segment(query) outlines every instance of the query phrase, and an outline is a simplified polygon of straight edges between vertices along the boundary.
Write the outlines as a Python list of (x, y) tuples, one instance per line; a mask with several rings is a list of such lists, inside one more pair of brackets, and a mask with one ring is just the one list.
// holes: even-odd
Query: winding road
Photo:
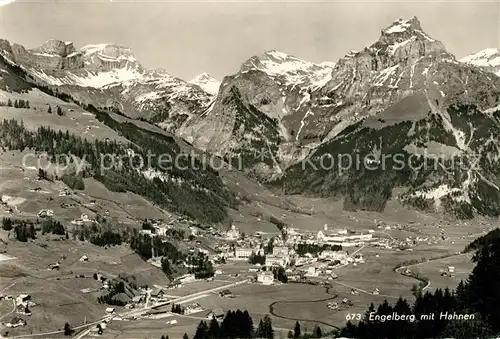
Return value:
[[(139, 316), (152, 309), (157, 308), (168, 305), (172, 303), (177, 303), (192, 299), (197, 297), (201, 297), (209, 293), (221, 291), (221, 290), (247, 283), (247, 280), (241, 280), (233, 283), (203, 291), (190, 294), (191, 295), (181, 296), (172, 300), (143, 308), (112, 315), (107, 315), (96, 321), (71, 328), (75, 331), (83, 329), (87, 329), (79, 334), (74, 338), (79, 339), (84, 337), (89, 334), (91, 326), (96, 325), (106, 320), (111, 320), (113, 317), (118, 316), (124, 318), (124, 317)], [(60, 334), (64, 332), (63, 330), (56, 331), (32, 334), (21, 335), (8, 338), (22, 338), (41, 337), (51, 335)]]
[[(276, 313), (274, 308), (276, 304), (292, 304), (315, 303), (324, 303), (325, 301), (329, 301), (337, 298), (339, 296), (336, 294), (330, 297), (317, 300), (304, 300), (288, 301), (290, 300), (284, 301), (276, 301), (270, 304), (269, 309), (270, 314), (278, 318), (295, 321), (310, 322), (330, 327), (339, 330), (341, 329), (337, 326), (323, 321), (299, 318), (293, 318), (280, 315)], [(331, 288), (326, 286), (326, 294), (330, 294), (329, 292)]]

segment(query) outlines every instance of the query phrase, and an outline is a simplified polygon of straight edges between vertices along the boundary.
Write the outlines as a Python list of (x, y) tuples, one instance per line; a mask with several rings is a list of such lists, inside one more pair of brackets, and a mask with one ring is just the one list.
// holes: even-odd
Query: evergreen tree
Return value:
[(9, 97), (7, 104), (8, 107), (12, 107), (13, 106), (12, 101)]
[(57, 106), (57, 114), (60, 116), (64, 115), (63, 114), (62, 108), (59, 106)]
[(259, 322), (257, 329), (255, 333), (255, 337), (258, 338), (265, 338), (265, 332), (264, 323), (262, 319)]
[(245, 310), (242, 315), (242, 321), (241, 325), (243, 337), (247, 338), (251, 338), (253, 335), (254, 330), (253, 321), (248, 311), (246, 310)]
[(183, 336), (183, 339), (189, 339), (189, 338), (186, 332)]
[(13, 227), (13, 223), (11, 219), (9, 218), (5, 218), (5, 216), (2, 220), (2, 229), (8, 231), (10, 231)]
[(47, 113), (51, 113), (50, 114), (52, 113), (52, 109), (50, 105), (48, 107)]
[(218, 322), (214, 317), (210, 322), (207, 334), (207, 337), (210, 339), (215, 339), (219, 338), (220, 332), (220, 326)]
[[(172, 269), (171, 268), (170, 263), (168, 259), (169, 258), (162, 258), (161, 262), (161, 266), (162, 270), (167, 276), (167, 277), (171, 277), (173, 273)], [(154, 237), (157, 238), (159, 239), (159, 237)]]
[(17, 98), (14, 102), (14, 108), (19, 108), (19, 104)]
[(69, 323), (67, 321), (64, 326), (64, 334), (65, 336), (69, 336), (72, 335), (73, 331), (71, 328)]
[(25, 103), (25, 108), (29, 109), (30, 107), (29, 101), (27, 99)]
[(194, 336), (194, 339), (206, 339), (208, 336), (208, 327), (205, 321), (200, 321), (200, 322), (197, 328), (196, 332)]
[(313, 331), (313, 337), (316, 338), (321, 338), (322, 336), (322, 332), (320, 327), (319, 326), (315, 326), (315, 327)]
[(294, 328), (294, 338), (300, 338), (301, 334), (301, 329), (300, 325), (298, 321), (296, 321)]
[(292, 339), (290, 338), (294, 338), (294, 333), (290, 330), (289, 332), (288, 330), (287, 338)]
[(264, 338), (271, 339), (275, 338), (274, 337), (274, 331), (272, 325), (272, 321), (269, 315), (265, 315), (263, 323), (264, 327)]

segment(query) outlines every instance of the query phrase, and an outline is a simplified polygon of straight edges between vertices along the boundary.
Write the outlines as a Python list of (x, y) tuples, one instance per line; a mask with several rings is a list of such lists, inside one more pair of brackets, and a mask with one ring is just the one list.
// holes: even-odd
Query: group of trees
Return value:
[(8, 231), (14, 230), (14, 235), (17, 240), (22, 242), (26, 242), (30, 239), (36, 239), (36, 230), (33, 222), (28, 222), (30, 221), (12, 219), (5, 216), (2, 220), (2, 229)]
[(175, 245), (168, 241), (164, 241), (161, 236), (155, 235), (143, 234), (139, 233), (135, 228), (130, 235), (130, 247), (135, 251), (145, 260), (151, 259), (153, 256), (157, 257), (161, 256), (169, 259), (171, 263), (177, 264), (179, 261), (184, 260), (185, 256), (182, 252), (179, 251)]
[(274, 278), (275, 279), (283, 283), (288, 283), (288, 278), (286, 274), (285, 270), (283, 267), (279, 266), (280, 267), (273, 267), (272, 270)]
[[(500, 314), (499, 310), (500, 300), (500, 255), (500, 239), (495, 235), (499, 232), (495, 230), (492, 234), (486, 236), (480, 241), (476, 241), (471, 248), (478, 248), (472, 260), (477, 263), (467, 281), (460, 282), (454, 291), (437, 289), (434, 293), (416, 291), (416, 299), (412, 306), (404, 299), (400, 298), (393, 307), (386, 301), (376, 307), (372, 303), (363, 318), (358, 324), (348, 322), (341, 332), (341, 336), (359, 338), (420, 338), (453, 337), (458, 339), (477, 338), (483, 338), (494, 333), (500, 333)], [(374, 321), (369, 318), (371, 312), (375, 312), (379, 315), (389, 315), (395, 312), (401, 315), (415, 315), (415, 321)], [(439, 316), (446, 312), (473, 315), (474, 319), (464, 320), (448, 320)], [(422, 319), (421, 315), (434, 314), (434, 320)]]
[(81, 175), (71, 174), (65, 174), (61, 176), (60, 180), (64, 182), (68, 187), (74, 190), (83, 190), (85, 189), (85, 185), (83, 181), (83, 179)]
[(0, 102), (0, 106), (4, 106), (18, 108), (24, 108), (29, 109), (30, 107), (29, 101), (27, 100), (20, 99), (18, 100), (16, 99), (13, 103), (11, 99), (7, 99), (9, 100), (6, 102)]
[[(72, 135), (68, 132), (55, 131), (47, 127), (41, 127), (35, 131), (28, 131), (22, 123), (13, 119), (0, 122), (0, 145), (10, 150), (23, 150), (28, 148), (35, 152), (46, 153), (50, 159), (61, 159), (63, 155), (72, 155), (80, 159), (85, 159), (87, 166), (81, 174), (82, 178), (92, 177), (104, 184), (111, 190), (121, 192), (130, 191), (143, 196), (152, 202), (170, 210), (204, 222), (222, 222), (227, 216), (227, 207), (236, 207), (238, 203), (235, 195), (225, 187), (217, 172), (207, 164), (203, 164), (200, 160), (188, 154), (183, 154), (174, 139), (159, 133), (155, 133), (138, 127), (132, 123), (119, 123), (106, 114), (94, 109), (97, 118), (131, 141), (130, 145), (114, 141), (88, 140), (79, 136)], [(150, 168), (161, 173), (163, 179), (156, 177), (152, 179), (145, 176), (137, 168)], [(172, 159), (170, 163), (164, 159)]]
[(61, 222), (54, 220), (51, 218), (46, 218), (48, 219), (43, 219), (41, 223), (42, 234), (47, 234), (47, 233), (59, 235), (65, 235), (66, 231), (64, 227)]
[(261, 255), (253, 252), (249, 257), (249, 263), (253, 264), (253, 265), (257, 264), (264, 265), (265, 263), (266, 257), (265, 255)]
[(17, 220), (9, 218), (4, 217), (2, 220), (2, 229), (9, 231), (13, 229), (14, 230), (15, 238), (19, 241), (25, 242), (29, 239), (36, 239), (36, 231), (35, 224), (39, 224), (43, 235), (46, 234), (67, 235), (66, 231), (62, 223), (51, 218), (46, 218), (39, 221), (34, 222), (23, 220)]
[(201, 252), (197, 252), (196, 254), (191, 254), (186, 257), (186, 262), (189, 267), (189, 273), (194, 274), (196, 279), (204, 279), (209, 278), (214, 276), (215, 272), (212, 263), (209, 259), (207, 255)]
[(184, 308), (179, 304), (177, 304), (173, 303), (171, 308), (171, 312), (174, 313), (180, 314), (184, 314)]
[(296, 252), (299, 256), (303, 256), (307, 253), (309, 253), (313, 255), (316, 255), (326, 250), (339, 251), (343, 250), (341, 245), (330, 245), (326, 244), (322, 245), (314, 244), (302, 243), (298, 243), (296, 246)]
[(103, 247), (106, 246), (110, 246), (121, 245), (123, 241), (121, 234), (110, 229), (106, 229), (101, 232), (92, 234), (89, 239), (89, 242), (95, 245)]
[(118, 226), (104, 218), (100, 218), (97, 223), (93, 222), (89, 225), (82, 225), (75, 231), (74, 236), (78, 235), (78, 240), (83, 241), (87, 240), (92, 244), (103, 247), (119, 245), (130, 240), (130, 236), (131, 232), (130, 228), (119, 228)]
[(2, 219), (2, 229), (8, 231), (10, 231), (13, 227), (13, 223), (12, 219), (5, 217), (3, 218)]
[(21, 221), (21, 222), (15, 225), (14, 228), (14, 233), (17, 240), (23, 242), (27, 242), (29, 238), (30, 239), (36, 239), (36, 232), (35, 228), (33, 224), (29, 224), (23, 221)]
[(207, 339), (230, 338), (274, 338), (274, 331), (272, 327), (272, 323), (271, 319), (267, 314), (259, 323), (257, 329), (254, 329), (253, 321), (250, 315), (246, 310), (244, 311), (239, 310), (233, 311), (228, 311), (224, 319), (220, 324), (215, 318), (208, 323), (204, 321), (200, 321), (193, 339)]
[(121, 293), (125, 293), (125, 282), (119, 279), (115, 280), (110, 281), (109, 287), (106, 292), (107, 293), (100, 295), (102, 296), (97, 297), (97, 302), (101, 304), (104, 304), (120, 306), (125, 306), (127, 302), (120, 300), (118, 300), (114, 298), (117, 294)]
[[(56, 112), (59, 116), (63, 116), (64, 114), (64, 113), (61, 107), (59, 106), (56, 107)], [(51, 114), (52, 112), (52, 108), (49, 104), (47, 111), (47, 113)]]
[(321, 329), (319, 326), (315, 326), (312, 333), (302, 333), (301, 327), (299, 322), (297, 320), (296, 322), (293, 331), (289, 331), (287, 336), (289, 339), (291, 338), (296, 339), (300, 338), (301, 339), (309, 339), (322, 338), (323, 334)]

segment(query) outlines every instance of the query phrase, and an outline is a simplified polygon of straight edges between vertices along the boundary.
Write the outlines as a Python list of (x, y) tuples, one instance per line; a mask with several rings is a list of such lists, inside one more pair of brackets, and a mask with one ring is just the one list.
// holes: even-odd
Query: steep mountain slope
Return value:
[(105, 108), (111, 108), (133, 118), (142, 118), (156, 123), (170, 131), (177, 129), (183, 123), (205, 110), (212, 100), (212, 94), (205, 92), (200, 86), (188, 83), (172, 76), (162, 69), (144, 69), (138, 61), (129, 47), (112, 44), (87, 45), (77, 51), (71, 42), (64, 42), (51, 39), (35, 49), (28, 50), (21, 46), (1, 39), (0, 48), (2, 55), (20, 66), (39, 83), (50, 86), (59, 92), (66, 93), (83, 103)]
[[(178, 140), (170, 135), (157, 132), (130, 122), (123, 117), (104, 110), (97, 109), (91, 105), (80, 107), (62, 100), (73, 101), (68, 95), (55, 92), (50, 88), (34, 83), (30, 75), (10, 60), (0, 57), (0, 148), (4, 150), (32, 151), (36, 154), (46, 153), (48, 158), (53, 161), (63, 159), (70, 154), (80, 160), (81, 166), (78, 172), (74, 166), (69, 166), (63, 173), (55, 172), (54, 177), (69, 176), (74, 181), (80, 181), (84, 178), (93, 178), (106, 186), (112, 192), (132, 192), (145, 198), (151, 204), (175, 214), (186, 216), (194, 220), (212, 224), (225, 221), (228, 216), (228, 208), (236, 207), (238, 203), (234, 194), (227, 189), (216, 170), (198, 158), (184, 152)], [(7, 106), (6, 101), (16, 102), (13, 107)], [(53, 114), (46, 109), (50, 105), (54, 108)], [(60, 112), (56, 114), (56, 107), (64, 107)], [(17, 104), (21, 99), (23, 103), (22, 109)], [(30, 105), (24, 105), (27, 99)]]
[(496, 74), (496, 75), (500, 76), (500, 49), (496, 48), (488, 48), (476, 53), (460, 59), (460, 61), (468, 64), (483, 68), (483, 69), (491, 72)]
[(416, 17), (409, 20), (399, 20), (383, 30), (380, 39), (374, 44), (360, 52), (349, 54), (338, 62), (334, 70), (332, 80), (319, 90), (323, 95), (329, 97), (334, 105), (340, 107), (337, 112), (330, 112), (331, 117), (339, 121), (320, 146), (303, 161), (292, 167), (277, 181), (287, 192), (344, 197), (345, 208), (354, 209), (382, 210), (396, 188), (403, 188), (398, 198), (407, 203), (428, 210), (452, 211), (457, 215), (471, 217), (474, 213), (500, 215), (499, 202), (500, 171), (496, 170), (498, 163), (499, 130), (498, 117), (500, 94), (500, 78), (481, 69), (458, 62), (444, 49), (443, 44), (424, 34)]
[[(181, 129), (180, 134), (196, 146), (229, 158), (239, 157), (243, 159), (245, 169), (254, 170), (257, 163), (259, 174), (266, 176), (305, 154), (300, 143), (308, 144), (315, 141), (316, 135), (309, 135), (303, 130), (303, 119), (311, 113), (311, 93), (321, 87), (331, 79), (332, 63), (314, 64), (275, 50), (251, 58), (243, 63), (238, 73), (225, 77), (220, 87), (218, 96), (206, 113), (191, 121)], [(329, 126), (318, 126), (322, 131), (315, 134), (321, 134)], [(266, 153), (266, 161), (261, 161), (262, 153)]]

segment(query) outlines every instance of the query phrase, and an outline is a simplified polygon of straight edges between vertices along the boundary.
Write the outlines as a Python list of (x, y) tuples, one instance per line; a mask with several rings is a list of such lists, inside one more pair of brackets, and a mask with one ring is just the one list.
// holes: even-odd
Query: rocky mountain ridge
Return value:
[(162, 69), (146, 69), (139, 62), (130, 48), (115, 44), (99, 44), (83, 46), (80, 50), (76, 50), (72, 43), (55, 40), (50, 40), (36, 48), (28, 50), (19, 45), (3, 40), (0, 43), (0, 51), (4, 57), (19, 65), (39, 83), (55, 88), (60, 92), (67, 93), (82, 103), (91, 104), (96, 107), (110, 108), (130, 117), (148, 120), (155, 123), (169, 131), (173, 131), (194, 115), (204, 111), (213, 98), (213, 94), (208, 93), (199, 86), (174, 77)]
[(460, 59), (461, 62), (476, 66), (481, 68), (487, 71), (494, 73), (498, 76), (500, 76), (500, 49), (496, 48), (488, 48)]
[(414, 207), (427, 211), (450, 212), (461, 217), (471, 217), (476, 214), (499, 215), (500, 174), (497, 170), (499, 149), (500, 78), (482, 69), (457, 61), (454, 56), (447, 52), (442, 43), (424, 34), (417, 18), (399, 20), (383, 30), (379, 40), (362, 51), (348, 54), (337, 63), (332, 80), (319, 91), (340, 107), (333, 115), (339, 122), (322, 142), (304, 161), (291, 167), (275, 183), (291, 193), (333, 196), (343, 199), (346, 209), (383, 210), (388, 199), (395, 198)]
[[(430, 209), (446, 206), (467, 215), (475, 213), (496, 213), (492, 205), (495, 198), (485, 205), (477, 204), (485, 187), (497, 189), (496, 174), (483, 156), (496, 159), (496, 111), (499, 107), (500, 79), (494, 74), (497, 56), (491, 49), (459, 61), (441, 43), (424, 32), (418, 19), (414, 17), (408, 20), (399, 19), (383, 29), (377, 41), (359, 51), (351, 51), (336, 62), (311, 63), (291, 55), (273, 50), (246, 60), (237, 73), (225, 77), (220, 84), (207, 74), (202, 74), (188, 83), (161, 70), (144, 70), (129, 49), (100, 44), (76, 51), (69, 43), (53, 43), (30, 51), (36, 54), (56, 54), (64, 60), (80, 54), (86, 74), (96, 76), (117, 70), (141, 75), (137, 78), (122, 78), (99, 87), (86, 87), (76, 82), (53, 86), (69, 92), (81, 102), (92, 102), (101, 107), (110, 107), (132, 117), (145, 119), (180, 136), (198, 148), (219, 155), (229, 161), (243, 160), (242, 170), (264, 180), (278, 184), (288, 192), (340, 196), (344, 198), (347, 208), (380, 209), (395, 190), (404, 187), (409, 190), (396, 197), (409, 204), (425, 206)], [(353, 156), (357, 152), (380, 155), (387, 147), (393, 152), (429, 159), (423, 150), (437, 150), (447, 156), (457, 154), (468, 163), (480, 164), (479, 168), (456, 171), (454, 180), (447, 171), (431, 170), (424, 174), (411, 170), (402, 174), (393, 170), (377, 173), (378, 186), (372, 186), (373, 172), (348, 170), (344, 173), (329, 173), (302, 169), (303, 161), (315, 163), (326, 155), (342, 152)], [(47, 66), (35, 59), (40, 65), (30, 73), (37, 77), (36, 72), (50, 73), (45, 67), (52, 67), (51, 76), (56, 78), (57, 72), (68, 72), (68, 61)], [(477, 132), (489, 142), (480, 145), (473, 142)], [(4, 46), (4, 54), (17, 61), (14, 53), (8, 54)], [(29, 70), (29, 61), (20, 65)]]

